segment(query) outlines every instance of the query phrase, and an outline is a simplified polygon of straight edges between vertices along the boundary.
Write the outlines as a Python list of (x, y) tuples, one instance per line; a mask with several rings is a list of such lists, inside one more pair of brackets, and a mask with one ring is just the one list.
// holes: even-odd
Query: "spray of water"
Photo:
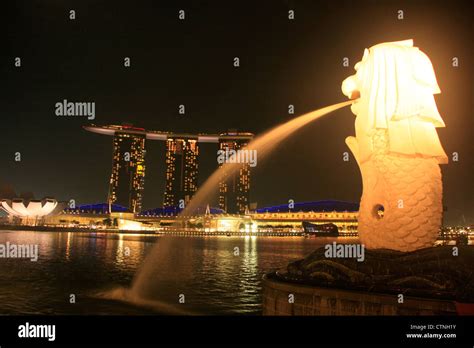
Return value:
[[(131, 289), (115, 290), (112, 297), (118, 299), (135, 303), (139, 305), (145, 303), (149, 304), (157, 299), (164, 300), (161, 295), (160, 283), (174, 281), (178, 279), (185, 280), (192, 276), (190, 268), (179, 264), (171, 273), (170, 279), (157, 279), (160, 272), (161, 259), (166, 258), (170, 252), (179, 254), (176, 259), (186, 262), (190, 255), (180, 240), (178, 246), (175, 238), (162, 237), (149, 253), (135, 276)], [(354, 100), (350, 100), (319, 109), (300, 116), (274, 128), (258, 136), (247, 145), (245, 149), (257, 151), (259, 159), (264, 158), (281, 143), (299, 129), (311, 122), (329, 113), (351, 104)], [(189, 216), (196, 212), (199, 207), (205, 206), (218, 186), (219, 181), (223, 175), (231, 175), (240, 169), (241, 163), (226, 163), (214, 172), (197, 192), (182, 212), (180, 216)], [(158, 307), (172, 315), (172, 311), (166, 310), (164, 304)]]
[[(311, 122), (327, 114), (337, 110), (343, 107), (351, 104), (353, 100), (343, 102), (322, 108), (302, 115), (283, 124), (273, 128), (252, 140), (245, 148), (249, 150), (256, 150), (260, 160), (264, 158), (281, 143), (299, 129)], [(180, 215), (185, 216), (192, 215), (197, 212), (198, 208), (206, 204), (212, 194), (218, 186), (218, 182), (223, 175), (231, 175), (240, 169), (241, 163), (225, 163), (222, 167), (217, 170), (209, 177), (201, 188), (197, 192), (185, 208)]]

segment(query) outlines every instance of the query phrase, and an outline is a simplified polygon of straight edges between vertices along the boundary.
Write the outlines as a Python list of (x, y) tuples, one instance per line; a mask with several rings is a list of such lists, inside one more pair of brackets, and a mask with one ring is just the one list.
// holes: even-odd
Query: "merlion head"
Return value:
[(361, 148), (362, 156), (370, 156), (370, 142), (360, 139), (371, 135), (375, 129), (388, 129), (389, 151), (397, 154), (431, 157), (436, 157), (440, 163), (447, 163), (447, 158), (438, 139), (435, 127), (444, 127), (445, 125), (438, 111), (434, 98), (434, 94), (441, 93), (429, 57), (413, 45), (413, 40), (402, 41), (379, 44), (365, 50), (362, 60), (355, 65), (356, 74), (345, 79), (342, 84), (342, 92), (351, 99), (357, 99), (350, 108), (356, 116), (356, 136)]

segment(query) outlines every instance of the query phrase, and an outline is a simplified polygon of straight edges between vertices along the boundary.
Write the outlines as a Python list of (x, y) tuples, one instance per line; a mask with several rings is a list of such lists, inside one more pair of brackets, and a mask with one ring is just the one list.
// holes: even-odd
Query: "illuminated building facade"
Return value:
[[(244, 214), (249, 209), (250, 199), (250, 164), (247, 162), (239, 164), (239, 171), (233, 174), (224, 173), (219, 182), (219, 208), (222, 209), (228, 213), (237, 214)], [(237, 151), (245, 147), (253, 137), (253, 133), (240, 133), (230, 132), (219, 135), (219, 149), (223, 151)], [(219, 164), (220, 167), (225, 164)]]
[[(102, 126), (91, 125), (83, 127), (88, 131), (99, 134), (113, 136), (113, 163), (110, 181), (108, 202), (110, 207), (122, 206), (127, 208), (130, 212), (139, 213), (142, 208), (142, 200), (144, 189), (145, 167), (145, 140), (166, 141), (166, 180), (163, 204), (167, 208), (174, 207), (183, 208), (196, 192), (198, 188), (198, 169), (199, 143), (218, 143), (221, 150), (237, 150), (243, 148), (253, 137), (253, 133), (240, 133), (232, 132), (221, 134), (182, 134), (147, 130), (126, 125), (118, 126), (114, 125)], [(220, 194), (219, 201), (220, 208), (230, 213), (237, 213), (244, 214), (249, 206), (250, 182), (250, 163), (243, 163), (238, 173), (222, 179), (219, 185)]]
[(128, 208), (130, 212), (136, 213), (141, 211), (144, 187), (145, 175), (145, 143), (146, 135), (143, 130), (136, 128), (120, 126), (120, 128), (115, 131), (113, 141), (113, 152), (112, 171), (110, 179), (108, 201), (109, 205), (117, 204)]
[(197, 190), (198, 186), (197, 180), (198, 178), (198, 160), (199, 150), (197, 137), (193, 138), (179, 137), (181, 138), (168, 138), (166, 141), (166, 183), (164, 197), (164, 207), (168, 207), (179, 206), (183, 208), (192, 197)]
[(324, 224), (331, 223), (337, 226), (340, 235), (356, 236), (358, 228), (358, 215), (359, 205), (355, 203), (327, 200), (329, 201), (321, 201), (287, 204), (276, 206), (260, 208), (250, 214), (253, 220), (258, 223), (258, 228), (262, 230), (269, 229), (275, 230), (285, 228), (302, 229), (302, 221), (318, 224)]

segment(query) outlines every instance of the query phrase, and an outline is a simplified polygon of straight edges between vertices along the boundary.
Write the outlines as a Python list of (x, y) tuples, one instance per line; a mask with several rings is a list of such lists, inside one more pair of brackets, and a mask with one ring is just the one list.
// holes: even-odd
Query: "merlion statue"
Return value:
[(369, 249), (387, 248), (406, 252), (432, 246), (437, 238), (442, 218), (442, 182), (439, 164), (445, 164), (448, 160), (437, 135), (436, 127), (444, 127), (445, 125), (437, 109), (433, 94), (440, 93), (432, 65), (428, 57), (413, 45), (413, 40), (378, 44), (365, 50), (362, 60), (355, 65), (356, 74), (345, 79), (342, 84), (342, 92), (351, 99), (357, 99), (350, 108), (356, 116), (355, 125), (356, 136), (346, 138), (346, 143), (352, 152), (359, 166), (362, 175), (363, 187), (359, 213), (358, 228), (361, 242)]

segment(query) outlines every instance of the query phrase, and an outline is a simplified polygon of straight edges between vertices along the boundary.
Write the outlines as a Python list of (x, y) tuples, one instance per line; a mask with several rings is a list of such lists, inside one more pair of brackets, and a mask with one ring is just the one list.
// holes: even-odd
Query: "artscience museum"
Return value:
[(56, 199), (46, 198), (42, 200), (26, 200), (19, 198), (15, 199), (3, 199), (0, 203), (0, 208), (8, 214), (10, 218), (18, 218), (22, 220), (22, 222), (27, 224), (34, 223), (40, 218), (60, 213), (66, 206), (66, 202), (58, 202)]

